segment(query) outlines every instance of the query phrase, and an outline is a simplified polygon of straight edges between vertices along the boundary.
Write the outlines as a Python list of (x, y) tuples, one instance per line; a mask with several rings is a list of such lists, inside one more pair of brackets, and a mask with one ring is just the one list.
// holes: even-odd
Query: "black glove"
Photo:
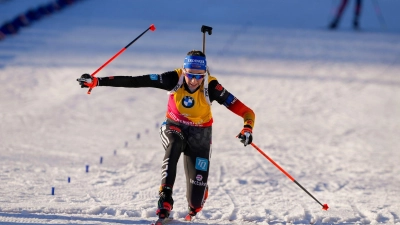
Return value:
[(79, 78), (77, 80), (81, 86), (81, 88), (89, 88), (87, 87), (93, 88), (97, 86), (98, 84), (98, 79), (95, 77), (93, 77), (89, 74), (84, 74)]
[(242, 129), (242, 131), (237, 135), (239, 136), (237, 136), (244, 145), (245, 146), (246, 146), (252, 143), (252, 129), (246, 126)]

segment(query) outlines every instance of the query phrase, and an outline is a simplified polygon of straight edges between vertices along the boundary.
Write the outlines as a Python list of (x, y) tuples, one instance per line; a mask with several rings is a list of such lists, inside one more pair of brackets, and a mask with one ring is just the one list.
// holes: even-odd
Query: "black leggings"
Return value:
[(189, 126), (177, 123), (170, 120), (165, 121), (160, 128), (160, 137), (165, 150), (165, 155), (163, 159), (161, 185), (166, 186), (173, 187), (175, 181), (178, 161), (182, 152), (184, 153), (184, 167), (186, 178), (187, 191), (186, 194), (188, 202), (188, 206), (194, 209), (200, 209), (203, 207), (205, 194), (206, 190), (210, 164), (211, 148), (211, 141), (212, 127), (199, 127)]
[[(338, 9), (337, 8), (336, 16), (336, 20), (340, 20), (341, 17), (343, 13), (344, 9), (346, 6), (348, 2), (348, 0), (342, 0)], [(354, 19), (357, 21), (360, 15), (362, 2), (361, 0), (356, 0), (355, 4), (354, 13)]]

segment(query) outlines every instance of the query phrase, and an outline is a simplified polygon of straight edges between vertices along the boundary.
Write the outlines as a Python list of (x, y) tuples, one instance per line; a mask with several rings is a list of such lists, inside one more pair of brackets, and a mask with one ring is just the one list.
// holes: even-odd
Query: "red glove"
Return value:
[(81, 88), (91, 88), (91, 89), (97, 86), (98, 86), (98, 78), (95, 77), (90, 75), (91, 74), (84, 74), (79, 78), (77, 80), (81, 86)]
[(238, 137), (242, 143), (243, 143), (245, 147), (246, 146), (252, 143), (252, 129), (247, 126), (246, 125), (238, 135)]

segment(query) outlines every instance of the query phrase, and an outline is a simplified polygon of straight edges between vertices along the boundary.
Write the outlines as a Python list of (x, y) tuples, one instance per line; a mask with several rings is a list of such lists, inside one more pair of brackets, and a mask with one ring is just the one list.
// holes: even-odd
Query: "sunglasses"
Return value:
[(199, 80), (203, 78), (205, 78), (203, 77), (207, 74), (205, 73), (201, 74), (197, 74), (189, 73), (184, 70), (183, 71), (184, 73), (187, 78), (191, 80), (191, 79), (196, 78), (194, 79)]

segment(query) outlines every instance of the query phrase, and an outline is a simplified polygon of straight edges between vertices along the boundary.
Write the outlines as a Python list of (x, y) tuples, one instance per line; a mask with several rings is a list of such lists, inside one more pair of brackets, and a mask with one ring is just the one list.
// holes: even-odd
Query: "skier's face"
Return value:
[(200, 86), (200, 85), (203, 81), (206, 74), (206, 72), (205, 70), (193, 69), (189, 69), (187, 68), (182, 70), (185, 76), (185, 80), (188, 85), (190, 89), (190, 90), (194, 90)]

